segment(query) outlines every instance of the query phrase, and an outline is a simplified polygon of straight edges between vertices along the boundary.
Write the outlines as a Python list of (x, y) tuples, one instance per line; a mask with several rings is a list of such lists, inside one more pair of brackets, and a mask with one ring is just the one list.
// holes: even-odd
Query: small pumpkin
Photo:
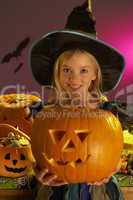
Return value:
[(41, 101), (40, 100), (39, 97), (33, 95), (27, 94), (7, 94), (3, 95), (0, 95), (0, 123), (5, 123), (10, 124), (15, 127), (19, 127), (19, 129), (23, 131), (28, 135), (29, 135), (30, 137), (33, 120), (33, 119), (31, 111), (29, 107), (34, 104), (36, 104)]
[[(0, 176), (11, 177), (20, 177), (26, 175), (30, 172), (31, 172), (34, 159), (33, 154), (32, 156), (31, 146), (29, 142), (30, 138), (25, 134), (22, 131), (18, 130), (12, 126), (7, 124), (0, 124), (0, 136), (1, 134), (0, 143)], [(26, 142), (24, 142), (24, 138), (26, 138)]]
[(123, 146), (123, 137), (121, 125), (119, 121), (111, 112), (102, 110), (88, 111), (88, 108), (68, 108), (64, 110), (60, 107), (45, 107), (42, 111), (38, 113), (34, 122), (32, 132), (32, 137), (31, 141), (32, 149), (34, 155), (38, 166), (42, 169), (47, 167), (50, 171), (50, 172), (58, 175), (58, 179), (66, 181), (70, 183), (83, 182), (87, 182), (92, 183), (100, 181), (112, 175), (112, 173), (116, 170), (121, 154)]

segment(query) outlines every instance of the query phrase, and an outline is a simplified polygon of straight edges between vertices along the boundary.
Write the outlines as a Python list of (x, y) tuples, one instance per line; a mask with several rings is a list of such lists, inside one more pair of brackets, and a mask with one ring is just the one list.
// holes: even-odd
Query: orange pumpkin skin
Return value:
[[(79, 109), (69, 108), (64, 111), (61, 107), (56, 107), (54, 108), (44, 108), (37, 116), (34, 122), (32, 132), (32, 137), (31, 141), (32, 149), (34, 155), (37, 163), (41, 169), (48, 167), (51, 173), (54, 173), (58, 175), (58, 179), (66, 181), (69, 183), (85, 182), (92, 183), (99, 182), (105, 178), (110, 177), (117, 167), (121, 154), (123, 147), (123, 137), (121, 125), (118, 119), (110, 112), (102, 110), (89, 111), (85, 108)], [(73, 113), (74, 115), (70, 117), (68, 113)], [(60, 112), (60, 117), (56, 114)]]
[(18, 128), (26, 133), (27, 135), (31, 136), (31, 131), (33, 122), (33, 118), (31, 113), (30, 112), (29, 106), (38, 102), (40, 102), (40, 98), (33, 95), (27, 94), (6, 94), (4, 95), (0, 95), (0, 123), (6, 123)]
[(0, 147), (0, 176), (11, 177), (20, 177), (28, 174), (31, 170), (32, 165), (33, 161), (33, 158), (30, 145), (29, 146), (23, 147)]
[[(4, 145), (0, 142), (0, 176), (9, 177), (20, 177), (26, 175), (31, 172), (32, 172), (32, 167), (35, 160), (32, 153), (30, 143), (26, 144), (28, 145), (14, 146), (2, 146)], [(6, 124), (0, 124), (0, 133), (1, 137), (0, 139), (1, 141), (3, 139), (1, 138), (6, 138), (10, 132), (15, 134), (16, 135), (24, 137), (28, 140), (30, 140), (30, 139), (26, 134), (10, 125)]]

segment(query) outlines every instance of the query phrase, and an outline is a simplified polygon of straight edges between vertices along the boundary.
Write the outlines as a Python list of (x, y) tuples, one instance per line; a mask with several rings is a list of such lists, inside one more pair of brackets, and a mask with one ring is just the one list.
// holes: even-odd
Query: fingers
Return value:
[(119, 162), (116, 168), (109, 176), (98, 182), (92, 183), (95, 185), (99, 185), (109, 182), (110, 177), (112, 176), (119, 171), (121, 163), (122, 162)]
[(40, 177), (38, 180), (44, 185), (54, 186), (54, 179), (55, 179), (58, 177), (55, 175), (52, 176), (52, 175), (48, 177)]
[(50, 183), (51, 186), (61, 186), (67, 184), (68, 184), (68, 183), (61, 180), (53, 179)]
[(49, 173), (48, 169), (44, 169), (40, 171), (37, 169), (35, 169), (39, 171), (38, 172), (36, 175), (37, 178), (39, 182), (40, 182), (44, 185), (53, 186), (59, 186), (67, 184), (67, 183), (63, 181), (58, 179), (57, 175)]
[(108, 182), (110, 178), (108, 177), (106, 178), (105, 178), (99, 181), (97, 181), (93, 183), (87, 183), (90, 185), (94, 185), (99, 186)]
[(49, 173), (48, 169), (43, 169), (45, 170), (42, 170), (37, 174), (37, 178), (41, 183), (46, 185), (50, 185), (53, 180), (57, 178), (57, 176)]

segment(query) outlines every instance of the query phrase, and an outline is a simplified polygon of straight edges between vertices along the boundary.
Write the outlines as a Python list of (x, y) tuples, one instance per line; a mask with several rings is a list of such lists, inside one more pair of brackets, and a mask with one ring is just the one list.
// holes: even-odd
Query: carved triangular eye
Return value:
[(60, 140), (61, 142), (61, 140), (64, 136), (66, 133), (66, 131), (62, 130), (49, 130), (49, 132), (54, 143), (58, 143)]
[(89, 131), (76, 131), (77, 134), (81, 142), (82, 142), (87, 138), (90, 133)]
[(6, 161), (7, 160), (10, 160), (10, 156), (11, 158), (10, 153), (7, 153), (5, 156)]
[(26, 160), (26, 159), (25, 155), (21, 153), (20, 156), (20, 160)]

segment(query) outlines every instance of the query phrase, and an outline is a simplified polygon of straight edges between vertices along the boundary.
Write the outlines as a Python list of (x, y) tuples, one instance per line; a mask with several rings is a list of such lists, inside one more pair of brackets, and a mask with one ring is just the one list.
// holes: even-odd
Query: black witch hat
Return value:
[(94, 17), (93, 17), (91, 12), (87, 11), (86, 4), (84, 4), (80, 7), (75, 7), (68, 17), (67, 22), (65, 26), (65, 29), (57, 30), (51, 32), (46, 34), (36, 42), (33, 45), (30, 51), (30, 64), (32, 71), (33, 75), (38, 82), (42, 85), (52, 85), (53, 69), (54, 63), (60, 54), (66, 50), (71, 49), (77, 48), (86, 50), (94, 56), (98, 61), (100, 65), (102, 73), (103, 84), (103, 91), (108, 91), (116, 87), (121, 78), (124, 67), (124, 59), (122, 55), (115, 49), (109, 45), (101, 41), (96, 38), (95, 21)]

